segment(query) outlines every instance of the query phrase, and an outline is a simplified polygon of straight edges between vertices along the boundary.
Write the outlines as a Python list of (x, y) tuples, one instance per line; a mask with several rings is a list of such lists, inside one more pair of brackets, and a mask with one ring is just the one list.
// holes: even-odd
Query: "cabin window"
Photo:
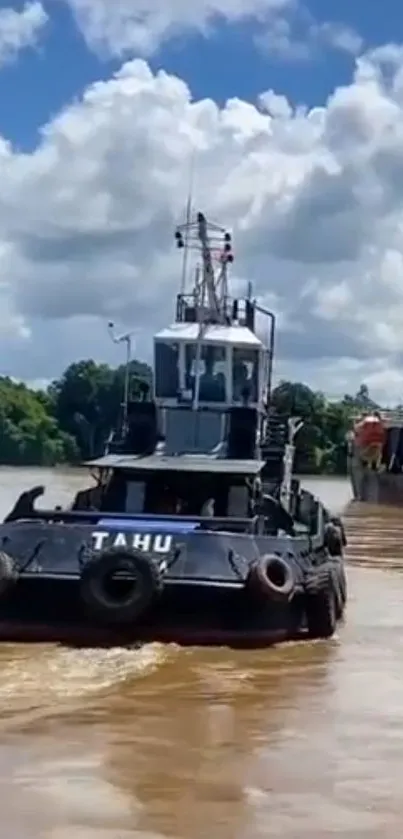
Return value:
[(145, 483), (140, 481), (129, 481), (127, 483), (125, 505), (125, 512), (135, 514), (142, 513), (144, 510), (145, 488)]
[(255, 404), (258, 400), (258, 384), (259, 362), (259, 350), (244, 347), (246, 348), (233, 348), (233, 355), (232, 377), (233, 397), (234, 402), (240, 403), (247, 401)]
[(198, 359), (198, 348), (196, 343), (192, 344), (187, 344), (185, 348), (185, 380), (186, 388), (194, 394), (196, 375), (198, 371), (200, 376), (199, 395), (199, 400), (207, 402), (225, 402), (227, 394), (226, 383), (226, 348), (222, 346), (207, 344), (201, 346), (200, 355)]
[(165, 399), (176, 399), (179, 391), (179, 344), (170, 342), (156, 342), (155, 347), (155, 392), (156, 398)]

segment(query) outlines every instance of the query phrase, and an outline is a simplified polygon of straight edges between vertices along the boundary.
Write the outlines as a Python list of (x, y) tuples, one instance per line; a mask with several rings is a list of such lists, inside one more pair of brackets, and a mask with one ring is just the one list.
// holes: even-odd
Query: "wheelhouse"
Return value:
[(200, 406), (225, 409), (234, 405), (243, 405), (246, 399), (249, 404), (257, 409), (266, 397), (268, 357), (266, 348), (251, 330), (241, 325), (224, 326), (219, 324), (208, 325), (202, 333), (197, 323), (178, 323), (159, 332), (154, 339), (155, 401), (161, 407), (174, 407), (178, 404), (191, 403), (195, 398), (197, 381), (199, 377), (197, 401)]

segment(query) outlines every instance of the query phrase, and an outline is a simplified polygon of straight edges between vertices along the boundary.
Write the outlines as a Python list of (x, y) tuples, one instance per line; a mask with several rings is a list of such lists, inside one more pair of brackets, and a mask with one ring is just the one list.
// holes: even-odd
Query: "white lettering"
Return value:
[(101, 551), (105, 540), (109, 536), (108, 532), (100, 531), (101, 532), (96, 532), (92, 533), (92, 537), (94, 541), (94, 550), (97, 551)]
[(151, 548), (151, 540), (152, 538), (150, 534), (134, 534), (132, 545), (134, 549), (146, 552), (149, 552)]
[(161, 554), (167, 553), (171, 550), (172, 544), (172, 536), (167, 534), (163, 535), (160, 534), (155, 537), (154, 542), (153, 549), (155, 553), (163, 553)]
[(95, 551), (100, 551), (105, 549), (105, 543), (106, 539), (111, 538), (113, 547), (119, 547), (124, 548), (131, 547), (134, 549), (147, 553), (168, 554), (172, 548), (173, 537), (169, 534), (157, 534), (154, 536), (151, 534), (141, 534), (137, 533), (132, 535), (123, 533), (112, 534), (105, 531), (96, 531), (92, 533), (93, 546)]

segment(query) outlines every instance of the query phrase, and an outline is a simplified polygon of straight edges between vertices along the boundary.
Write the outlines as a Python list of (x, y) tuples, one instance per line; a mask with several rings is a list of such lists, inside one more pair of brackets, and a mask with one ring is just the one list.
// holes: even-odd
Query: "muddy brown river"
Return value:
[[(359, 509), (358, 504), (346, 522), (351, 535), (347, 621), (332, 641), (289, 645), (256, 652), (233, 652), (229, 650), (180, 649), (174, 646), (148, 645), (139, 650), (73, 651), (54, 646), (3, 645), (0, 649), (0, 792), (1, 836), (7, 839), (260, 839), (401, 838), (403, 830), (402, 762), (403, 758), (403, 512)], [(66, 502), (84, 481), (80, 473), (0, 469), (0, 516), (8, 510), (17, 494), (28, 485), (47, 483), (46, 505)], [(350, 499), (346, 482), (316, 480), (316, 492), (335, 510), (341, 510)]]

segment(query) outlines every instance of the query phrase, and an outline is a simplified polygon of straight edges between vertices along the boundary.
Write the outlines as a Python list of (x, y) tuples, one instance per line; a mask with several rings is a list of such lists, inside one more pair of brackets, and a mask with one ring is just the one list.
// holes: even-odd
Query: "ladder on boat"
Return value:
[(264, 468), (263, 475), (264, 480), (282, 481), (283, 475), (283, 463), (288, 434), (287, 418), (278, 414), (272, 414), (267, 418), (266, 434), (261, 447), (262, 457), (266, 464)]

